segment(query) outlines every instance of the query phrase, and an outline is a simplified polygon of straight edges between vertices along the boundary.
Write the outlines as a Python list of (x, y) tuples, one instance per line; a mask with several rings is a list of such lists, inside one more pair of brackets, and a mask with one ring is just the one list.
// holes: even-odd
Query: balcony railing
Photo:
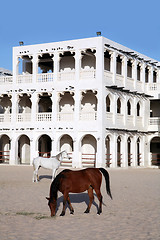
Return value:
[(20, 113), (22, 114), (17, 114), (17, 122), (27, 122), (31, 121), (31, 113)]
[(106, 70), (104, 70), (104, 80), (106, 81), (107, 85), (113, 85), (113, 81), (112, 76), (113, 74), (110, 72)]
[(1, 76), (0, 79), (0, 84), (12, 84), (13, 80), (13, 77), (11, 76)]
[(27, 83), (32, 83), (32, 79), (33, 75), (31, 74), (26, 74), (22, 75), (17, 75), (17, 81), (16, 82), (20, 84)]
[(149, 119), (149, 125), (160, 125), (160, 117), (153, 117)]
[(117, 74), (116, 75), (116, 85), (119, 87), (124, 87), (124, 79), (123, 75)]
[(88, 69), (90, 70), (83, 69), (85, 70), (81, 70), (80, 73), (80, 79), (95, 79), (96, 75), (96, 70), (94, 69)]
[(7, 122), (11, 122), (11, 114), (0, 114), (0, 123), (3, 122), (3, 123)]
[(59, 72), (58, 75), (58, 80), (60, 81), (64, 81), (75, 80), (75, 71), (71, 70), (73, 71)]
[(36, 121), (40, 122), (44, 121), (47, 122), (45, 121), (49, 122), (52, 121), (52, 113), (37, 113), (36, 117)]
[(41, 74), (37, 74), (37, 82), (53, 82), (54, 78), (54, 74), (52, 73), (43, 73)]
[(61, 112), (59, 113), (58, 114), (58, 119), (56, 120), (61, 121), (73, 121), (74, 115), (74, 113), (72, 112), (68, 112), (64, 113), (66, 112), (62, 113)]
[(97, 112), (96, 111), (94, 112), (81, 112), (80, 115), (80, 120), (86, 121), (93, 120), (97, 120)]

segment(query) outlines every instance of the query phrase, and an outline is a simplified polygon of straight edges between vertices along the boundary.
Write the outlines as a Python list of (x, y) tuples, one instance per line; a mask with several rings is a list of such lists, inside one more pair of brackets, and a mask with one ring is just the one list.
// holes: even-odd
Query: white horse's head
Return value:
[(65, 150), (61, 152), (61, 159), (66, 158), (69, 160), (71, 159), (71, 158), (67, 152), (66, 150)]

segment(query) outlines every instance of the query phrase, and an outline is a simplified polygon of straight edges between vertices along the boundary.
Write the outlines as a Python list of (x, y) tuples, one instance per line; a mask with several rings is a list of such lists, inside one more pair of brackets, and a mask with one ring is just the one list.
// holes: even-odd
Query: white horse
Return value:
[[(62, 160), (66, 157), (69, 161), (70, 158), (66, 151), (63, 151), (61, 152), (55, 156), (51, 156), (50, 158), (38, 157), (34, 158), (33, 161), (33, 166), (34, 170), (33, 175), (33, 182), (36, 181), (36, 182), (39, 181), (38, 171), (40, 167), (46, 168), (47, 169), (51, 169), (52, 171), (52, 182), (55, 177), (56, 172), (58, 169), (60, 165)], [(36, 176), (36, 180), (35, 178)]]

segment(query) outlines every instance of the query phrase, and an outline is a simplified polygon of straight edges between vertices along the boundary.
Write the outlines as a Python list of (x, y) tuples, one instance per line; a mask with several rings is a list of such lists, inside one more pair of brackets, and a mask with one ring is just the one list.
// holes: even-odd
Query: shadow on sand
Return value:
[[(84, 193), (72, 194), (70, 192), (69, 196), (71, 201), (71, 205), (73, 203), (80, 203), (84, 202), (86, 203), (86, 207), (88, 206), (89, 202), (89, 198), (88, 193)], [(58, 198), (57, 201), (57, 207), (56, 212), (58, 211), (61, 203), (63, 204), (63, 196), (62, 196)], [(97, 209), (98, 212), (98, 204), (94, 201), (93, 200), (93, 204)], [(70, 207), (69, 206), (67, 202), (66, 205), (66, 209)], [(96, 194), (93, 195), (96, 196)], [(86, 210), (85, 208), (84, 211)]]

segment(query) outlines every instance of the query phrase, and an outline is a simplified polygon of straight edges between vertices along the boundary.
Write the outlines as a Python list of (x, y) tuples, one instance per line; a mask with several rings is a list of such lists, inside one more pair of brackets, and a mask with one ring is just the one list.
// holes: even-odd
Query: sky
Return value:
[(19, 41), (23, 41), (25, 45), (45, 43), (92, 37), (96, 37), (96, 32), (101, 31), (102, 36), (119, 43), (125, 46), (154, 59), (160, 61), (160, 0), (88, 0), (42, 0), (29, 0), (25, 1), (15, 0), (6, 0), (0, 2), (0, 68), (12, 70), (12, 48), (19, 45)]

